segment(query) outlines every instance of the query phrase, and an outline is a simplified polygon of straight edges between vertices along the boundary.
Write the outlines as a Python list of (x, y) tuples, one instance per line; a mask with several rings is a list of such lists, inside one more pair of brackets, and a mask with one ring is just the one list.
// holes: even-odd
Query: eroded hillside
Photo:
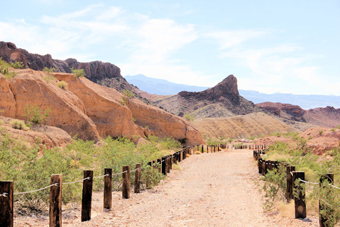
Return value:
[(240, 138), (250, 138), (248, 137), (263, 135), (275, 132), (287, 132), (296, 131), (296, 129), (266, 114), (262, 113), (253, 113), (246, 115), (233, 117), (215, 118), (208, 118), (204, 119), (196, 120), (192, 123), (203, 135), (209, 138), (219, 138), (223, 137)]
[[(149, 135), (154, 135), (162, 137), (167, 136), (186, 142), (191, 145), (204, 143), (202, 137), (199, 131), (181, 118), (170, 114), (165, 111), (159, 109), (148, 105), (131, 97), (128, 98), (114, 89), (101, 86), (88, 80), (87, 78), (75, 78), (73, 74), (61, 73), (52, 73), (50, 74), (30, 69), (17, 70), (11, 69), (15, 71), (17, 75), (11, 79), (6, 78), (0, 73), (0, 109), (3, 116), (20, 119), (25, 119), (25, 108), (30, 105), (36, 106), (43, 110), (50, 109), (49, 117), (46, 122), (47, 125), (59, 127), (64, 130), (72, 136), (76, 135), (80, 138), (87, 140), (93, 140), (97, 141), (106, 136), (117, 137), (125, 136), (132, 139), (140, 138), (144, 138)], [(56, 85), (60, 81), (64, 81), (68, 83), (68, 89), (63, 89)]]

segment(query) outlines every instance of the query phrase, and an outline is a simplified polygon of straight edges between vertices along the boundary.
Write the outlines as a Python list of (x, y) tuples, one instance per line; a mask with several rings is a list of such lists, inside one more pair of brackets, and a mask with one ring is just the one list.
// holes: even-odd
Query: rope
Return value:
[(96, 176), (98, 177), (93, 177), (94, 179), (101, 178), (107, 176), (109, 176), (109, 174), (104, 174), (106, 175)]
[(310, 182), (303, 180), (299, 178), (300, 181), (306, 183), (310, 184), (319, 185), (318, 183)]
[(91, 178), (90, 177), (86, 177), (86, 178), (79, 180), (71, 182), (62, 183), (62, 185), (64, 185), (76, 183), (81, 182), (86, 180), (90, 180)]
[(122, 172), (113, 174), (113, 176), (122, 174), (127, 172), (128, 171), (124, 171)]
[(14, 193), (14, 195), (18, 195), (27, 194), (40, 191), (44, 190), (53, 186), (58, 186), (58, 183), (57, 183), (50, 185), (43, 188), (42, 188), (35, 190), (31, 191), (23, 192)]

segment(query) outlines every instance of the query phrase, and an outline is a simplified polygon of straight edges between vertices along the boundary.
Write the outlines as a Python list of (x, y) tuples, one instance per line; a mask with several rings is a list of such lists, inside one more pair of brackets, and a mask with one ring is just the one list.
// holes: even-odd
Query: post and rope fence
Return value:
[[(290, 165), (286, 163), (281, 163), (276, 161), (264, 160), (260, 156), (266, 153), (262, 150), (254, 150), (253, 153), (254, 160), (257, 161), (258, 170), (259, 174), (266, 175), (270, 170), (277, 169), (281, 166), (285, 167), (286, 179), (287, 184), (285, 195), (287, 202), (294, 199), (295, 214), (295, 218), (302, 218), (302, 219), (307, 217), (307, 213), (305, 193), (306, 184), (315, 185), (321, 187), (319, 188), (325, 187), (324, 183), (325, 184), (335, 189), (340, 189), (339, 187), (333, 185), (334, 181), (334, 174), (325, 174), (320, 176), (320, 183), (310, 182), (305, 179), (305, 172), (301, 171), (296, 171), (295, 166)], [(325, 211), (329, 212), (329, 215), (332, 216), (335, 210), (331, 210), (327, 202), (320, 199), (319, 202), (319, 223), (320, 227), (333, 226), (335, 225), (328, 223), (328, 218), (321, 214)], [(298, 194), (294, 196), (294, 191), (298, 192)]]
[[(59, 174), (51, 175), (50, 185), (36, 190), (24, 192), (18, 192), (14, 193), (14, 181), (0, 181), (0, 226), (14, 226), (14, 195), (22, 195), (50, 189), (49, 204), (49, 226), (62, 226), (62, 186), (72, 184), (83, 183), (81, 209), (81, 222), (91, 220), (91, 211), (93, 187), (93, 179), (102, 178), (104, 186), (103, 189), (103, 211), (110, 211), (112, 207), (113, 176), (122, 175), (122, 199), (130, 199), (130, 173), (135, 172), (134, 187), (134, 193), (140, 193), (141, 177), (143, 168), (139, 162), (134, 170), (130, 171), (130, 166), (123, 166), (121, 173), (113, 173), (111, 168), (104, 168), (104, 175), (94, 177), (93, 170), (83, 170), (84, 175), (82, 179), (71, 182), (63, 182), (63, 176)], [(172, 169), (172, 165), (185, 160), (189, 155), (193, 153), (195, 147), (184, 147), (184, 148), (170, 155), (163, 156), (162, 158), (148, 162), (148, 165), (158, 169), (159, 172), (166, 176)], [(222, 145), (211, 145), (213, 146), (207, 146), (207, 153), (209, 149), (209, 147), (211, 152), (221, 151)], [(204, 151), (204, 145), (196, 146), (197, 151)]]

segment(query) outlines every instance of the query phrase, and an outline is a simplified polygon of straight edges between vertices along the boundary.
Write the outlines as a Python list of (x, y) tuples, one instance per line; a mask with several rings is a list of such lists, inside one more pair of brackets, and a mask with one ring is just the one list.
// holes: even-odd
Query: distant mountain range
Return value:
[[(297, 105), (306, 110), (315, 108), (320, 107), (332, 106), (336, 108), (340, 108), (340, 96), (322, 95), (300, 95), (283, 93), (267, 94), (261, 93), (257, 91), (247, 90), (239, 90), (240, 95), (256, 104), (266, 102), (272, 102), (287, 103)], [(209, 87), (192, 86), (188, 85), (173, 83), (166, 80), (160, 79), (151, 78), (141, 74), (131, 76), (125, 76), (125, 79), (131, 84), (135, 85), (141, 90), (147, 92), (151, 94), (162, 95), (173, 95), (177, 94), (182, 91), (197, 92), (205, 90), (209, 88)]]

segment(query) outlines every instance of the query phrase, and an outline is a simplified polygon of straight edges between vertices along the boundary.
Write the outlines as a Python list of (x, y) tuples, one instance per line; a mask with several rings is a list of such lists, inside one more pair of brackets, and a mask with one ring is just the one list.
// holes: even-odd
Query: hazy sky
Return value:
[(238, 79), (239, 89), (255, 90), (265, 93), (278, 92), (300, 94), (309, 94), (340, 95), (340, 0), (303, 0), (267, 1), (257, 0), (239, 1), (215, 0), (205, 1), (175, 1), (146, 0), (140, 1), (97, 1), (93, 0), (73, 1), (60, 0), (12, 1), (1, 0), (0, 29), (0, 41), (14, 42), (19, 48), (43, 55), (48, 53), (57, 59), (76, 58), (80, 61), (91, 61), (98, 60), (112, 63), (120, 67), (123, 76), (128, 75), (143, 74), (149, 77), (165, 79), (174, 82), (202, 86), (213, 86), (229, 75), (234, 74)]

